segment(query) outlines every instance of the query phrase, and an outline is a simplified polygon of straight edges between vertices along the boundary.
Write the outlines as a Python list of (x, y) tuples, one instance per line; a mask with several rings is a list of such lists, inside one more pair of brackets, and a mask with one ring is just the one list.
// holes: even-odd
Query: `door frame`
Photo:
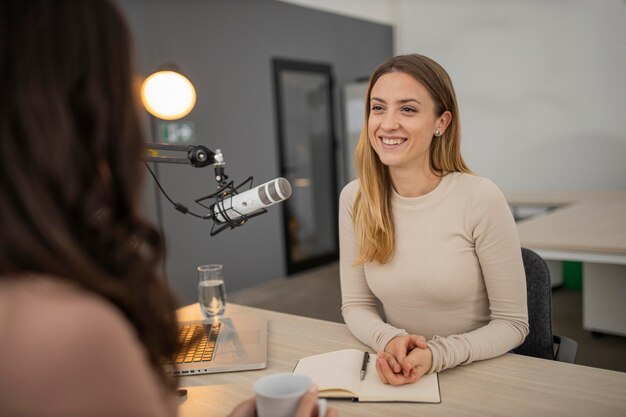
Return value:
[(272, 68), (274, 99), (274, 103), (280, 172), (280, 176), (287, 175), (286, 163), (285, 134), (283, 127), (283, 104), (280, 77), (281, 71), (287, 70), (300, 72), (319, 73), (327, 76), (329, 89), (328, 99), (329, 113), (329, 128), (331, 144), (331, 158), (326, 161), (329, 165), (331, 181), (333, 186), (331, 196), (331, 202), (336, 215), (332, 216), (331, 225), (334, 231), (336, 251), (322, 254), (306, 260), (295, 262), (292, 258), (290, 245), (289, 224), (286, 206), (281, 203), (281, 208), (284, 242), (284, 249), (286, 257), (287, 276), (339, 260), (338, 227), (337, 168), (336, 159), (338, 144), (335, 132), (334, 95), (334, 79), (332, 73), (332, 65), (323, 63), (314, 63), (306, 61), (278, 58), (272, 58)]

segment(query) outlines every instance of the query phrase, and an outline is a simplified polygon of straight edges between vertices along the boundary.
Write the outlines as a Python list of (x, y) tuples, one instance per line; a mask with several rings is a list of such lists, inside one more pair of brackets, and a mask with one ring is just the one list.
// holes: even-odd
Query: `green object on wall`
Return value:
[(582, 269), (582, 262), (563, 261), (563, 285), (565, 288), (576, 289), (582, 289), (582, 278), (583, 274)]

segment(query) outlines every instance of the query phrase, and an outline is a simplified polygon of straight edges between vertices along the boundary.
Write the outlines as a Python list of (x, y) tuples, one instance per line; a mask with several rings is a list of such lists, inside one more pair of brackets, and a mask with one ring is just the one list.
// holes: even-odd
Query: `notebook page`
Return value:
[(346, 390), (346, 394), (342, 397), (357, 397), (360, 383), (360, 373), (364, 352), (353, 349), (345, 349), (302, 358), (298, 363), (293, 372), (308, 375), (319, 388), (321, 396), (327, 396), (325, 390), (341, 389)]

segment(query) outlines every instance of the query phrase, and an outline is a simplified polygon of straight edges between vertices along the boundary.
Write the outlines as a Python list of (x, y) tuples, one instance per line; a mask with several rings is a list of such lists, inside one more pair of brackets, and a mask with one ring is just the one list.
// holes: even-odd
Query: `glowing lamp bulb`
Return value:
[(196, 93), (192, 83), (185, 77), (176, 71), (159, 71), (150, 75), (143, 83), (141, 89), (141, 98), (145, 108), (149, 113), (158, 118), (165, 120), (174, 120), (179, 119), (187, 115), (194, 107), (196, 100)]

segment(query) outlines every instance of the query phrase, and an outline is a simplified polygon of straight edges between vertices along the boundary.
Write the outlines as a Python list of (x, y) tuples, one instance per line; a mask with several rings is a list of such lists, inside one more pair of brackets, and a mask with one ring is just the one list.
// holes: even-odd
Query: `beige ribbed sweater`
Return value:
[[(377, 351), (382, 351), (393, 337), (409, 333), (425, 336), (433, 355), (432, 373), (463, 364), (498, 356), (521, 344), (528, 332), (528, 326), (525, 279), (517, 230), (509, 208), (499, 188), (487, 179), (468, 174), (452, 173), (445, 176), (434, 190), (420, 197), (406, 198), (393, 192), (392, 205), (395, 234), (395, 252), (388, 264), (368, 263), (359, 267), (352, 266), (360, 247), (355, 239), (352, 217), (353, 204), (359, 187), (358, 180), (349, 183), (341, 192), (339, 217), (340, 235), (340, 265), (343, 317), (350, 330), (357, 338)], [(386, 320), (382, 319), (376, 308), (376, 296), (382, 303)]]

